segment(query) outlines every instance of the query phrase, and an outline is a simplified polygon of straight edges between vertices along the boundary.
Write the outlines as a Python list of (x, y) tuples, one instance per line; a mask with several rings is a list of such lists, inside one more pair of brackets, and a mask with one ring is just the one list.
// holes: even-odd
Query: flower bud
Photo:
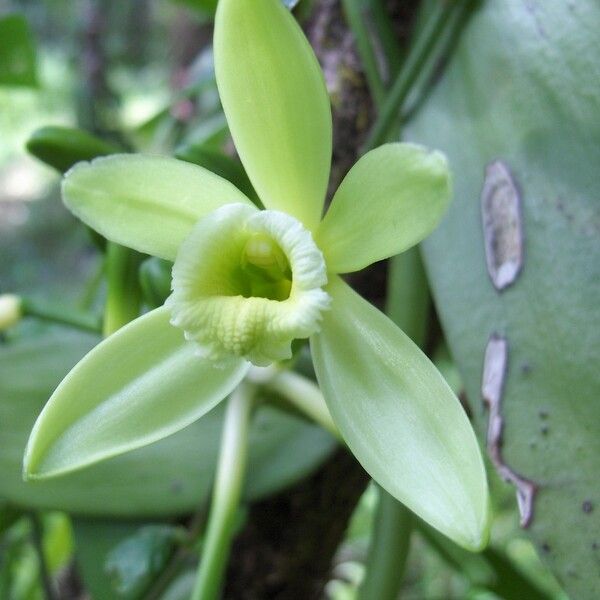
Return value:
[(9, 294), (2, 294), (0, 297), (0, 332), (7, 330), (18, 323), (22, 317), (22, 302), (20, 296)]

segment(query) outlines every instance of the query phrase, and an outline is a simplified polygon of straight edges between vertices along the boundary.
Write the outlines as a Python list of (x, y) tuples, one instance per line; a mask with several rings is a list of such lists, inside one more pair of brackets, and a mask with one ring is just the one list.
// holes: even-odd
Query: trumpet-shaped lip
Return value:
[[(311, 234), (298, 220), (282, 212), (267, 210), (261, 211), (243, 204), (230, 204), (216, 210), (199, 221), (180, 248), (173, 270), (173, 292), (167, 302), (171, 312), (171, 323), (184, 330), (186, 338), (195, 342), (201, 355), (218, 361), (234, 355), (243, 357), (255, 364), (262, 366), (291, 357), (291, 344), (294, 339), (308, 337), (318, 331), (322, 312), (330, 307), (330, 298), (322, 288), (327, 282), (327, 271), (323, 255), (314, 242)], [(283, 252), (290, 266), (291, 280), (288, 296), (281, 300), (260, 296), (244, 294), (244, 275), (240, 266), (247, 241), (257, 234), (268, 236)]]

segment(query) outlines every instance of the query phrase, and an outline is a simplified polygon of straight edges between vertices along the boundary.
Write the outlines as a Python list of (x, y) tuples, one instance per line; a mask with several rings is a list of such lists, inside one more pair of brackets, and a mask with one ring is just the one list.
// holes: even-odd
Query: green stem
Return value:
[(291, 370), (280, 370), (264, 384), (265, 388), (281, 396), (292, 405), (343, 443), (343, 439), (332, 418), (319, 387), (309, 379)]
[(43, 528), (41, 520), (37, 513), (30, 513), (32, 543), (38, 559), (40, 578), (46, 600), (56, 600), (57, 596), (54, 589), (43, 546)]
[(377, 57), (374, 51), (366, 24), (366, 19), (361, 10), (361, 0), (342, 0), (345, 14), (355, 39), (357, 48), (371, 94), (372, 94), (376, 106), (380, 106), (385, 97), (385, 88), (378, 63)]
[(415, 81), (403, 107), (401, 118), (405, 123), (410, 120), (423, 104), (438, 78), (440, 65), (448, 62), (463, 30), (471, 15), (477, 6), (479, 0), (459, 0), (455, 9), (449, 16), (440, 35), (436, 44), (435, 51), (431, 53), (426, 65), (424, 65)]
[(402, 505), (384, 490), (379, 487), (379, 497), (372, 534), (372, 539), (366, 567), (366, 575), (359, 592), (359, 600), (394, 600), (398, 597), (408, 556), (413, 517), (409, 510)]
[(81, 308), (85, 310), (89, 309), (94, 303), (103, 279), (105, 267), (104, 261), (102, 258), (95, 267), (92, 273), (86, 283), (80, 299), (78, 303)]
[(24, 316), (34, 317), (43, 320), (68, 326), (95, 333), (101, 333), (101, 321), (99, 317), (89, 312), (74, 308), (69, 308), (38, 301), (30, 298), (22, 298), (21, 302), (21, 306)]
[(233, 393), (229, 400), (225, 416), (219, 456), (206, 536), (202, 549), (198, 573), (191, 600), (216, 600), (219, 596), (228, 559), (234, 531), (236, 513), (238, 509), (245, 476), (248, 448), (248, 435), (255, 387), (243, 382)]
[(420, 34), (415, 41), (389, 93), (384, 101), (380, 112), (365, 145), (364, 152), (376, 147), (386, 140), (388, 131), (393, 124), (413, 84), (419, 75), (423, 66), (434, 49), (451, 13), (456, 7), (458, 3), (454, 1), (440, 3), (429, 18)]
[(162, 572), (154, 581), (151, 587), (144, 596), (144, 600), (160, 600), (165, 594), (171, 584), (181, 572), (187, 564), (192, 556), (192, 545), (198, 541), (205, 524), (207, 512), (207, 506), (203, 505), (198, 508), (196, 512), (192, 517), (188, 525), (188, 542), (178, 548), (165, 567)]
[(104, 316), (103, 333), (105, 337), (109, 335), (134, 319), (139, 315), (141, 303), (141, 294), (138, 275), (138, 271), (141, 255), (129, 249), (114, 243), (107, 243), (106, 258), (107, 295)]
[(385, 56), (387, 72), (383, 78), (386, 85), (398, 72), (402, 63), (402, 52), (393, 29), (390, 17), (384, 4), (384, 0), (369, 0), (370, 11), (373, 16), (373, 20), (382, 46), (383, 52)]
[(388, 289), (386, 307), (386, 312), (399, 327), (418, 345), (422, 348), (426, 341), (428, 318), (431, 306), (430, 297), (426, 275), (418, 248), (414, 247), (407, 251), (390, 259), (389, 264)]

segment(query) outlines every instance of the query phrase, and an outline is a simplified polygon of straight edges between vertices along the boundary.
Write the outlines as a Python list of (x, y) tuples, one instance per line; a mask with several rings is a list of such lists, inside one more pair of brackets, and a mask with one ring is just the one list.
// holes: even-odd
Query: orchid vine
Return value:
[(431, 232), (442, 218), (450, 197), (450, 176), (445, 156), (416, 145), (395, 143), (382, 146), (362, 156), (345, 178), (321, 219), (330, 170), (332, 139), (330, 103), (318, 62), (298, 24), (278, 0), (220, 0), (216, 17), (214, 45), (216, 75), (221, 100), (235, 146), (264, 208), (259, 208), (231, 183), (200, 167), (162, 156), (115, 155), (76, 165), (64, 178), (63, 196), (66, 206), (80, 219), (108, 239), (141, 252), (173, 261), (172, 293), (165, 305), (140, 317), (104, 340), (76, 365), (53, 394), (35, 425), (25, 454), (24, 473), (29, 480), (57, 476), (159, 440), (203, 416), (238, 387), (252, 366), (266, 366), (292, 357), (292, 341), (308, 338), (318, 382), (332, 417), (346, 443), (373, 479), (417, 514), (464, 547), (480, 550), (487, 542), (489, 515), (485, 470), (475, 436), (460, 403), (431, 362), (405, 334), (384, 315), (354, 292), (340, 277), (413, 247)]

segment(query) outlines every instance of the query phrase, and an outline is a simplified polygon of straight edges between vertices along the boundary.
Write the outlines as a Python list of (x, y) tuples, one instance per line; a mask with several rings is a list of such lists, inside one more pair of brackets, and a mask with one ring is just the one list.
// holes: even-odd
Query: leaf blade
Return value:
[(21, 14), (10, 14), (0, 19), (0, 86), (37, 87), (38, 83), (35, 43), (27, 20)]

